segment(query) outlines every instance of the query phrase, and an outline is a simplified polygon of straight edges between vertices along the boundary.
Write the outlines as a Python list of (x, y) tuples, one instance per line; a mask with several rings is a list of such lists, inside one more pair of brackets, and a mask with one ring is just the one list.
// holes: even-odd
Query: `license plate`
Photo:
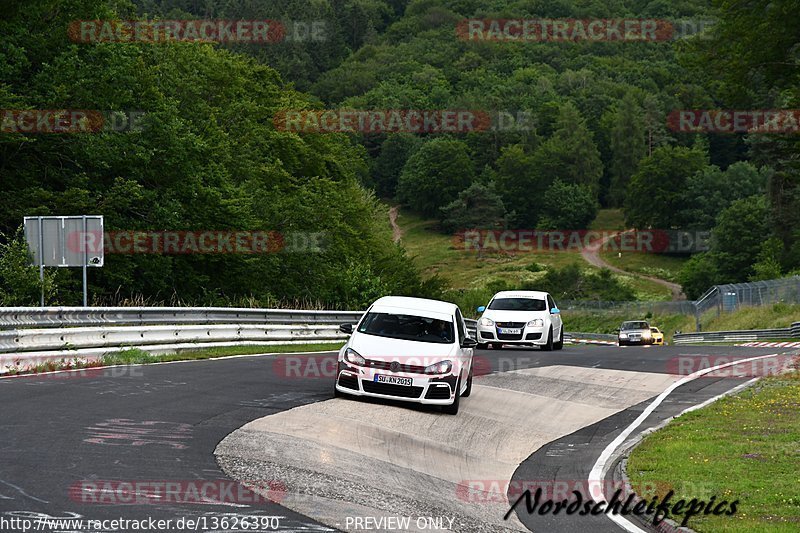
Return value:
[(406, 386), (412, 386), (413, 382), (412, 378), (406, 377), (401, 377), (381, 375), (374, 375), (374, 381), (378, 383), (392, 384)]
[(499, 333), (504, 334), (516, 335), (521, 334), (521, 329), (503, 328), (499, 328), (498, 331)]

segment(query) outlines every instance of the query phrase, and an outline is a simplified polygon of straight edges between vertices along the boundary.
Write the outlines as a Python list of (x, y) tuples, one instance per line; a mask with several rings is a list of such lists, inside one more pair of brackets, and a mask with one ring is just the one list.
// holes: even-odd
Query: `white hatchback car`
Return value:
[(339, 352), (335, 388), (335, 395), (369, 396), (443, 406), (446, 413), (455, 414), (459, 411), (460, 398), (470, 396), (473, 377), (473, 349), (478, 342), (468, 336), (462, 313), (455, 304), (433, 300), (405, 297), (383, 297), (372, 304), (355, 327), (350, 324), (341, 325), (339, 330), (352, 335)]
[(563, 324), (560, 312), (549, 293), (535, 291), (506, 291), (495, 294), (486, 307), (479, 307), (477, 311), (483, 313), (478, 322), (478, 347), (483, 348), (490, 344), (495, 348), (501, 348), (503, 344), (540, 346), (544, 350), (560, 350), (563, 346)]

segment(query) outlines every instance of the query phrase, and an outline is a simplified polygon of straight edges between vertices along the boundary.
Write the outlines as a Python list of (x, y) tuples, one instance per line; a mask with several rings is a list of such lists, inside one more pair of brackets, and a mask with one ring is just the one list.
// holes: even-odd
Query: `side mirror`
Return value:
[(559, 314), (560, 312), (561, 311), (557, 308), (555, 307), (550, 310), (551, 315), (552, 314)]
[(486, 308), (485, 306), (480, 306), (475, 310), (480, 313), (484, 312)]
[(470, 337), (467, 337), (462, 341), (461, 346), (463, 348), (473, 348), (477, 346), (478, 344), (477, 340), (474, 339)]
[(342, 333), (351, 334), (353, 333), (353, 325), (348, 323), (349, 324), (340, 324), (339, 329)]

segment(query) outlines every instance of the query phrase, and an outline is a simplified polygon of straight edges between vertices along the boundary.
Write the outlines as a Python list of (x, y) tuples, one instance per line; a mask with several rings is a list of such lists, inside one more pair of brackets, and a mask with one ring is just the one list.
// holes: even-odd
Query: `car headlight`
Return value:
[(366, 361), (364, 357), (363, 357), (357, 352), (351, 348), (347, 348), (344, 355), (344, 358), (346, 361), (359, 366), (366, 366)]
[(481, 318), (479, 322), (481, 326), (492, 326), (494, 325), (494, 321), (488, 318), (484, 317), (485, 318)]
[(452, 363), (449, 359), (429, 365), (425, 368), (424, 372), (427, 374), (445, 374), (449, 373), (452, 369)]
[(628, 338), (628, 334), (626, 333), (620, 333), (619, 336), (619, 338), (625, 339)]
[(543, 327), (544, 323), (543, 319), (536, 319), (529, 321), (526, 326), (533, 327)]
[(651, 337), (651, 333), (649, 332), (644, 332), (643, 334), (643, 338), (646, 339), (652, 338)]

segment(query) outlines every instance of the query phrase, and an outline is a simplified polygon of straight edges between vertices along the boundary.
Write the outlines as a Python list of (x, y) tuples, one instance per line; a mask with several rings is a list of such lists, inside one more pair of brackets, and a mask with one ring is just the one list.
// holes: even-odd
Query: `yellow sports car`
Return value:
[(664, 345), (664, 336), (662, 332), (656, 327), (651, 327), (651, 344), (656, 345)]

